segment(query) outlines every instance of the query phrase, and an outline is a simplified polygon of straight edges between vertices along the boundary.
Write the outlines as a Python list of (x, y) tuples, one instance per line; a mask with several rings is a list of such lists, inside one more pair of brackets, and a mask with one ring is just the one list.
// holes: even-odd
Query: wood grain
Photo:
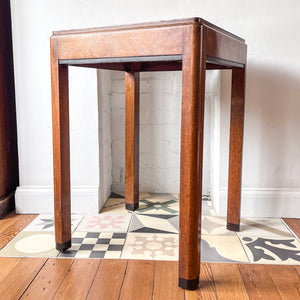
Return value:
[(200, 278), (199, 285), (197, 289), (198, 290), (190, 291), (186, 290), (185, 293), (185, 299), (188, 300), (201, 300), (199, 299), (208, 300), (216, 300), (217, 298), (214, 282), (211, 271), (210, 264), (208, 263), (201, 263), (200, 274)]
[(147, 300), (152, 298), (154, 270), (155, 263), (154, 261), (130, 260), (128, 263), (126, 274), (123, 284), (122, 291), (121, 290), (120, 300), (126, 300), (130, 299), (135, 300), (137, 299), (142, 300)]
[(67, 274), (59, 288), (53, 299), (85, 299), (87, 296), (101, 261), (94, 259), (83, 259), (81, 260), (76, 260), (72, 265), (70, 270)]
[(140, 90), (140, 77), (139, 72), (125, 72), (125, 96), (126, 100), (125, 111), (125, 178), (126, 176), (125, 185), (125, 194), (126, 208), (133, 211), (138, 208), (139, 202), (139, 128), (140, 102), (139, 98)]
[(59, 55), (59, 59), (74, 59), (116, 57), (148, 56), (159, 55), (174, 55), (181, 54), (182, 50), (182, 27), (172, 27), (150, 28), (145, 30), (133, 29), (132, 30), (95, 32), (72, 35), (64, 35), (54, 36), (58, 38)]
[(22, 258), (3, 257), (0, 257), (0, 271), (1, 269), (0, 276), (0, 283), (4, 280), (5, 280), (6, 277), (10, 272), (22, 259)]
[(157, 261), (155, 264), (155, 273), (154, 282), (153, 299), (158, 300), (162, 299), (167, 300), (180, 300), (180, 299), (184, 300), (184, 290), (178, 287), (178, 262), (164, 261)]
[(250, 298), (253, 299), (282, 299), (282, 298), (273, 281), (270, 275), (266, 266), (264, 265), (254, 265), (240, 264), (239, 267), (242, 277)]
[(243, 64), (246, 64), (247, 52), (247, 47), (244, 42), (240, 40), (234, 39), (227, 35), (211, 28), (207, 28), (207, 47), (206, 51), (208, 56), (215, 57), (229, 61), (235, 62)]
[[(119, 298), (121, 288), (125, 274), (126, 269), (128, 261), (126, 260), (108, 260), (104, 259), (101, 263), (94, 280), (89, 293), (87, 299), (108, 299), (113, 300)], [(113, 283), (113, 288), (111, 287)]]
[(101, 260), (76, 259), (70, 269), (73, 260), (56, 258), (50, 259), (44, 264), (45, 259), (0, 257), (0, 299), (17, 299), (21, 297), (29, 299), (53, 299), (53, 295), (57, 292), (56, 299), (110, 299), (118, 299), (120, 294), (122, 299), (152, 299), (181, 299), (191, 300), (200, 299), (250, 299), (299, 299), (300, 285), (300, 266), (270, 265), (263, 265), (247, 264), (243, 265), (231, 264), (201, 263), (200, 283), (196, 291), (184, 291), (177, 286), (177, 276), (178, 262), (154, 261), (129, 261), (129, 267), (126, 272), (127, 260)]
[(212, 273), (218, 299), (235, 299), (240, 300), (245, 299), (249, 299), (249, 297), (242, 278), (237, 264), (213, 263), (211, 265)]
[[(28, 286), (33, 279), (40, 270), (46, 261), (46, 258), (22, 258), (18, 263), (14, 265), (10, 271), (0, 283), (1, 299), (17, 299), (21, 296)], [(15, 258), (10, 258), (13, 260)]]
[(300, 218), (285, 218), (283, 219), (284, 221), (289, 227), (297, 236), (300, 240)]
[[(272, 279), (283, 299), (300, 299), (300, 277), (299, 275), (293, 266), (285, 265), (287, 266), (281, 265), (267, 265), (266, 268)], [(282, 279), (284, 278), (285, 280)]]
[(35, 219), (37, 215), (17, 215), (13, 212), (14, 213), (9, 214), (6, 218), (0, 221), (0, 249), (1, 249), (11, 240), (19, 233), (29, 224)]
[(23, 295), (22, 299), (52, 299), (59, 287), (64, 278), (68, 272), (73, 262), (73, 259), (62, 259), (50, 258), (45, 264), (42, 269), (30, 285)]
[(243, 134), (244, 128), (245, 91), (245, 69), (234, 68), (232, 71), (232, 81), (231, 104), (230, 131), (229, 161), (228, 188), (227, 222), (227, 228), (230, 230), (239, 231), (240, 223), (240, 212), (241, 192), (242, 178), (241, 180), (242, 166)]
[[(202, 191), (202, 183), (199, 177), (202, 173), (202, 161), (198, 159), (203, 155), (201, 145), (203, 141), (199, 141), (199, 134), (203, 129), (203, 98), (204, 88), (201, 88), (201, 96), (200, 93), (200, 86), (205, 78), (205, 65), (202, 64), (203, 56), (205, 60), (205, 52), (200, 52), (200, 48), (205, 49), (202, 45), (204, 39), (198, 26), (189, 26), (184, 29), (185, 42), (184, 43), (182, 67), (182, 96), (181, 147), (180, 170), (180, 223), (179, 246), (179, 285), (184, 288), (188, 285), (191, 285), (190, 289), (198, 284), (200, 265), (200, 249), (201, 231), (198, 231), (198, 224), (201, 219), (200, 196), (200, 191)], [(199, 67), (201, 63), (201, 72)]]
[(54, 183), (54, 199), (55, 221), (55, 236), (58, 250), (65, 250), (70, 246), (71, 236), (71, 215), (70, 182), (70, 162), (69, 127), (69, 106), (68, 83), (68, 66), (58, 64), (58, 56), (57, 39), (51, 39), (51, 76), (52, 98), (52, 116), (53, 138), (53, 161)]

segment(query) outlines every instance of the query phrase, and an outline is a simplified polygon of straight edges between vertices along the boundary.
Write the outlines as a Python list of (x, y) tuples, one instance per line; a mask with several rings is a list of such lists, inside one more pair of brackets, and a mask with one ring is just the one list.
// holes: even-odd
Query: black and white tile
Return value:
[(120, 258), (124, 246), (127, 233), (112, 233), (104, 232), (100, 233), (94, 232), (74, 232), (72, 235), (72, 247), (67, 250), (59, 255), (59, 257), (72, 258)]

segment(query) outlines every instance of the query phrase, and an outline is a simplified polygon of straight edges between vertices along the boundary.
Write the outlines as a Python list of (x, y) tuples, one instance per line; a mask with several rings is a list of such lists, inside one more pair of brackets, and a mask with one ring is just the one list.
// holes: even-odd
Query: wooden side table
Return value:
[(53, 32), (51, 39), (51, 68), (53, 120), (54, 184), (56, 248), (62, 251), (68, 249), (71, 245), (70, 190), (69, 127), (68, 80), (68, 65), (125, 71), (126, 101), (126, 209), (133, 210), (138, 209), (139, 197), (139, 72), (182, 70), (182, 104), (180, 182), (180, 228), (179, 251), (179, 286), (185, 289), (195, 289), (199, 283), (200, 260), (200, 236), (201, 208), (204, 106), (205, 88), (205, 74), (207, 69), (232, 69), (232, 82), (230, 139), (227, 229), (239, 231), (240, 215), (241, 173), (245, 87), (245, 71), (247, 47), (244, 40), (200, 18), (185, 19), (132, 25)]

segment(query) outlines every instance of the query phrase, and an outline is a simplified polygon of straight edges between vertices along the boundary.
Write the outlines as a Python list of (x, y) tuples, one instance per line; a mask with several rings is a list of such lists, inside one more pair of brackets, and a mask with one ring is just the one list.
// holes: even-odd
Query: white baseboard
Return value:
[[(49, 187), (18, 187), (16, 191), (15, 197), (16, 213), (25, 214), (30, 214), (53, 213), (54, 209), (54, 197), (53, 188)], [(86, 187), (76, 187), (72, 188), (71, 193), (71, 209), (72, 213), (80, 213), (84, 214), (89, 213), (98, 213), (102, 207), (99, 207), (99, 190), (98, 186), (90, 186)]]
[[(243, 189), (242, 193), (241, 204), (241, 217), (275, 217), (298, 218), (300, 217), (300, 189)], [(226, 216), (227, 212), (227, 190), (222, 189), (219, 194), (220, 196), (217, 214), (219, 216)]]

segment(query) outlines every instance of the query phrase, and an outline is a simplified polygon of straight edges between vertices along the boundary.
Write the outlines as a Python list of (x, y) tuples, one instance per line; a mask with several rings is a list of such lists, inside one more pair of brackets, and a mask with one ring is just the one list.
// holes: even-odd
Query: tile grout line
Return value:
[(244, 245), (241, 239), (243, 237), (241, 237), (236, 233), (237, 236), (239, 241), (242, 246), (244, 253), (245, 253), (248, 260), (247, 264), (248, 262), (248, 264), (251, 263), (250, 257), (247, 252), (245, 247), (247, 246), (245, 245)]
[[(135, 212), (131, 213), (129, 214), (131, 214), (131, 218), (127, 229), (126, 235), (123, 246), (120, 256), (119, 260), (120, 259), (122, 259), (122, 257), (124, 249), (128, 235), (130, 226), (133, 220), (133, 215), (134, 217)], [(127, 269), (127, 266), (126, 267)]]

